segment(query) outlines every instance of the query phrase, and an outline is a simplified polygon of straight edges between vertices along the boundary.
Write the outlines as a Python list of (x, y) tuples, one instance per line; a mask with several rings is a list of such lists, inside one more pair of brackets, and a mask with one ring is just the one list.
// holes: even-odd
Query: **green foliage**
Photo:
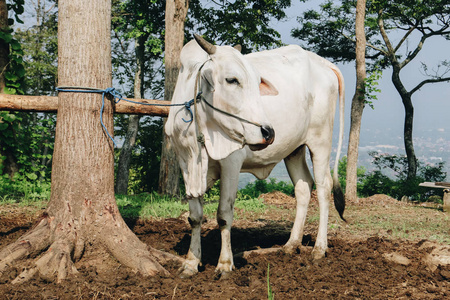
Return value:
[(116, 195), (116, 201), (121, 215), (125, 218), (130, 218), (134, 219), (141, 218), (159, 218), (177, 217), (182, 213), (188, 210), (188, 205), (167, 196), (162, 196), (154, 192), (150, 193), (145, 193), (131, 196), (129, 195)]
[(126, 0), (124, 1), (114, 0), (112, 10), (112, 28), (113, 26), (112, 48), (113, 78), (125, 89), (122, 92), (130, 97), (134, 97), (134, 83), (137, 67), (137, 55), (135, 47), (137, 41), (144, 46), (144, 69), (142, 72), (147, 80), (144, 80), (142, 90), (150, 93), (150, 98), (156, 99), (161, 98), (164, 88), (163, 78), (164, 74), (163, 62), (165, 11), (165, 1), (147, 0)]
[(375, 69), (373, 71), (368, 74), (370, 75), (366, 77), (364, 83), (364, 89), (365, 104), (366, 104), (373, 109), (374, 109), (373, 101), (375, 101), (378, 99), (375, 93), (380, 93), (381, 91), (378, 87), (378, 83), (381, 78), (382, 74), (381, 70)]
[(254, 51), (281, 45), (280, 34), (270, 26), (270, 21), (275, 20), (280, 21), (286, 18), (285, 9), (289, 8), (291, 4), (291, 0), (262, 0), (240, 1), (213, 1), (207, 4), (202, 1), (196, 0), (191, 0), (186, 26), (190, 33), (188, 35), (190, 40), (192, 33), (200, 33), (205, 36), (211, 41), (232, 45), (239, 44), (243, 46), (243, 53), (248, 53)]
[[(54, 93), (57, 73), (57, 23), (55, 10), (46, 11), (42, 7), (36, 11), (37, 24), (25, 31), (17, 30), (11, 38), (9, 64), (11, 71), (5, 73), (6, 83), (8, 93), (42, 95)], [(28, 181), (31, 185), (38, 179), (40, 184), (49, 183), (50, 177), (56, 115), (52, 114), (24, 113), (16, 113), (0, 112), (0, 148), (2, 154), (9, 157), (9, 162), (3, 160), (0, 174), (5, 172), (4, 167), (6, 163), (14, 165), (13, 170), (7, 170), (10, 180), (22, 182)], [(8, 7), (16, 12), (24, 12), (18, 6), (22, 0)], [(17, 184), (11, 181), (11, 186)]]
[[(187, 203), (182, 203), (179, 199), (161, 195), (155, 192), (150, 193), (144, 193), (136, 195), (116, 195), (116, 199), (121, 215), (125, 218), (141, 218), (145, 219), (150, 218), (165, 218), (178, 217), (184, 212), (189, 211), (189, 207)], [(236, 208), (243, 211), (249, 211), (258, 213), (267, 209), (267, 207), (261, 199), (251, 199), (247, 198), (246, 201), (239, 201), (240, 199), (236, 202)], [(216, 214), (218, 206), (218, 202), (214, 201), (214, 202), (205, 201), (203, 208), (204, 214), (207, 218), (214, 218)]]
[[(345, 156), (340, 159), (338, 166), (338, 179), (343, 190), (344, 192), (346, 187), (347, 167), (347, 156)], [(362, 181), (366, 173), (366, 168), (362, 166), (358, 166), (360, 167), (357, 167), (357, 189), (358, 191), (361, 187)]]
[(55, 95), (55, 88), (57, 84), (57, 61), (58, 57), (57, 46), (57, 12), (54, 10), (47, 12), (37, 12), (40, 16), (37, 24), (25, 30), (17, 30), (16, 35), (23, 48), (23, 55), (26, 77), (24, 81), (24, 93), (28, 95)]
[(45, 182), (30, 180), (26, 177), (16, 174), (12, 181), (7, 174), (3, 175), (0, 175), (0, 198), (2, 202), (12, 202), (16, 203), (19, 202), (42, 201), (46, 201), (50, 199), (50, 182)]
[(269, 181), (265, 180), (257, 180), (253, 182), (248, 183), (244, 188), (240, 190), (241, 195), (246, 195), (252, 198), (257, 198), (262, 194), (271, 192), (276, 191), (280, 191), (290, 196), (294, 196), (295, 192), (293, 184), (287, 183), (283, 181), (278, 181), (274, 178), (270, 178)]
[(158, 189), (158, 184), (160, 164), (161, 157), (163, 129), (163, 120), (159, 118), (143, 117), (140, 122), (140, 128), (137, 138), (137, 145), (133, 150), (133, 154), (131, 162), (131, 168), (135, 171), (132, 184), (129, 184), (129, 191), (133, 193), (138, 193), (146, 191), (153, 191)]
[[(21, 45), (14, 35), (14, 30), (10, 27), (0, 29), (0, 39), (4, 43), (9, 46), (8, 63), (2, 73), (4, 74), (5, 84), (4, 93), (9, 94), (23, 94), (23, 81), (25, 77), (25, 70), (23, 64), (23, 57), (24, 53)], [(20, 0), (13, 3), (7, 3), (7, 7), (8, 11), (13, 12), (14, 19), (9, 17), (7, 25), (12, 26), (14, 22), (23, 23), (19, 16), (24, 10), (24, 0)]]
[(418, 162), (418, 168), (417, 177), (407, 180), (407, 157), (387, 154), (380, 154), (376, 152), (368, 152), (373, 159), (373, 165), (377, 168), (362, 178), (362, 182), (358, 191), (363, 196), (369, 196), (375, 194), (385, 194), (400, 200), (403, 196), (407, 196), (414, 200), (421, 201), (426, 201), (430, 196), (443, 193), (440, 189), (429, 190), (423, 187), (419, 187), (419, 183), (427, 181), (434, 182), (440, 182), (445, 180), (447, 173), (443, 171), (445, 164), (443, 161), (435, 165), (425, 164)]

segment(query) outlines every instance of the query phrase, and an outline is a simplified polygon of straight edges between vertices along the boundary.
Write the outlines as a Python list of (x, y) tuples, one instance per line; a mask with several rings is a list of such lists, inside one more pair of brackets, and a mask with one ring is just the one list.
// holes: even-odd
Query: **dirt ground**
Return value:
[[(390, 237), (389, 233), (365, 231), (357, 234), (346, 229), (353, 224), (339, 226), (339, 230), (329, 230), (329, 249), (325, 258), (317, 262), (311, 260), (310, 256), (317, 229), (317, 221), (308, 222), (300, 253), (291, 256), (280, 251), (262, 255), (253, 254), (246, 259), (235, 259), (236, 269), (230, 278), (217, 280), (214, 271), (220, 248), (220, 236), (215, 220), (209, 220), (203, 225), (202, 236), (203, 266), (198, 275), (190, 279), (180, 279), (175, 275), (178, 267), (174, 264), (165, 266), (174, 276), (167, 278), (156, 277), (146, 278), (132, 272), (104, 253), (91, 254), (75, 264), (80, 274), (59, 284), (45, 281), (37, 277), (26, 283), (14, 285), (10, 283), (21, 271), (20, 267), (11, 268), (0, 276), (0, 299), (223, 299), (268, 299), (268, 278), (275, 299), (450, 299), (450, 247), (425, 240), (408, 240)], [(271, 209), (258, 216), (238, 211), (232, 234), (233, 253), (256, 249), (280, 246), (288, 240), (293, 217), (283, 217), (283, 211), (292, 211), (295, 207), (293, 199), (280, 193), (265, 194), (265, 203), (281, 209)], [(177, 218), (154, 220), (127, 220), (129, 225), (142, 241), (158, 249), (185, 256), (189, 247), (190, 229), (185, 214)], [(0, 213), (0, 248), (15, 240), (32, 226), (40, 213), (15, 206), (2, 206)], [(347, 204), (356, 212), (361, 205), (372, 205), (374, 214), (380, 214), (382, 208), (409, 205), (383, 195), (377, 195), (357, 203)], [(339, 222), (333, 211), (330, 223)], [(318, 207), (313, 200), (310, 211)]]

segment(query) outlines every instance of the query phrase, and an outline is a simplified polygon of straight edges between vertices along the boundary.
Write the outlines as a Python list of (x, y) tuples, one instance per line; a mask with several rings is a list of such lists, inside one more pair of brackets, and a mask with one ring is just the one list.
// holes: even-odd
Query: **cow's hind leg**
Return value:
[(201, 198), (193, 198), (189, 200), (189, 205), (190, 215), (188, 219), (192, 229), (191, 233), (191, 237), (190, 246), (186, 259), (181, 268), (179, 269), (180, 277), (185, 278), (190, 277), (198, 273), (198, 266), (201, 260), (201, 226), (203, 218), (203, 207)]
[(301, 246), (308, 205), (310, 200), (313, 181), (305, 159), (306, 146), (302, 146), (285, 158), (285, 163), (290, 177), (295, 187), (295, 195), (297, 203), (296, 212), (296, 216), (289, 240), (284, 247), (284, 251), (288, 253), (293, 253)]
[(310, 147), (314, 171), (314, 175), (319, 206), (320, 213), (318, 233), (312, 255), (315, 260), (320, 259), (324, 257), (327, 249), (327, 231), (331, 192), (333, 183), (329, 167), (330, 155), (329, 150), (327, 151), (324, 149), (331, 149), (331, 145), (330, 147), (317, 147), (318, 151), (314, 151), (315, 148)]

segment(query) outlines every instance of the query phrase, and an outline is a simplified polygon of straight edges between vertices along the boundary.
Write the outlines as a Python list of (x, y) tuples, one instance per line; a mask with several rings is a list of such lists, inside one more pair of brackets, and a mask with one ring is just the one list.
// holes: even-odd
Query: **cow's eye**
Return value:
[(229, 84), (234, 84), (239, 85), (239, 82), (237, 78), (226, 78), (226, 82)]

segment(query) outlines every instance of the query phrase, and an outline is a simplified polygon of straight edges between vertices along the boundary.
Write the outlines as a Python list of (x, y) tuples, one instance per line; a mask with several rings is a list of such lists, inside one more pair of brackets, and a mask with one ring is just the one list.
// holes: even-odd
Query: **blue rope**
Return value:
[(113, 137), (111, 136), (103, 122), (103, 113), (105, 101), (105, 94), (109, 94), (113, 97), (116, 104), (122, 100), (132, 103), (141, 105), (154, 106), (183, 106), (187, 109), (190, 114), (191, 118), (190, 120), (185, 120), (183, 117), (182, 119), (184, 122), (189, 123), (193, 121), (193, 115), (191, 107), (194, 103), (194, 99), (185, 102), (180, 104), (155, 104), (139, 102), (130, 100), (123, 97), (121, 93), (117, 92), (115, 88), (111, 87), (105, 89), (101, 89), (86, 87), (56, 87), (56, 91), (61, 92), (69, 92), (92, 93), (102, 93), (102, 103), (100, 113), (100, 122), (104, 130), (107, 135), (112, 141), (115, 147), (118, 147)]

